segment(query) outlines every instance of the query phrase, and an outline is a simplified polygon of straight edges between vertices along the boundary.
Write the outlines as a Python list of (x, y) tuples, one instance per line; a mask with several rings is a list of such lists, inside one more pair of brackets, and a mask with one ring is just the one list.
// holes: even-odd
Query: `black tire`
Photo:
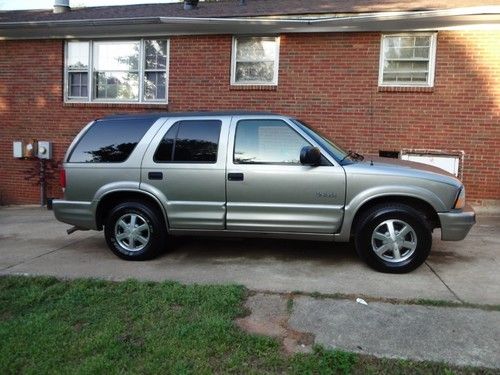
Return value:
[[(108, 246), (114, 254), (123, 259), (128, 260), (136, 260), (138, 261), (152, 259), (163, 251), (166, 245), (167, 231), (162, 215), (158, 210), (143, 202), (131, 202), (119, 203), (112, 209), (106, 218), (104, 232), (106, 241)], [(122, 234), (125, 238), (117, 238)], [(129, 236), (132, 231), (132, 237)], [(136, 223), (135, 226), (131, 224)], [(130, 229), (134, 227), (137, 229)]]
[[(378, 271), (390, 273), (406, 273), (418, 268), (427, 258), (430, 252), (432, 244), (432, 229), (425, 216), (413, 207), (403, 204), (389, 203), (374, 206), (362, 213), (356, 224), (354, 236), (356, 250), (361, 258), (371, 267)], [(375, 249), (377, 249), (381, 255), (376, 254)], [(408, 233), (408, 226), (412, 231)], [(391, 234), (390, 225), (393, 235)]]

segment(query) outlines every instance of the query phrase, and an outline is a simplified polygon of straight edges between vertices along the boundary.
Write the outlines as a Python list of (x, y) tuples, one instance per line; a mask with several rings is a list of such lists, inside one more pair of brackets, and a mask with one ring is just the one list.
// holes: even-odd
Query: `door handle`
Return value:
[(228, 181), (243, 181), (244, 179), (244, 174), (242, 173), (228, 173)]
[(148, 172), (148, 179), (151, 180), (161, 180), (163, 179), (163, 175), (162, 172)]

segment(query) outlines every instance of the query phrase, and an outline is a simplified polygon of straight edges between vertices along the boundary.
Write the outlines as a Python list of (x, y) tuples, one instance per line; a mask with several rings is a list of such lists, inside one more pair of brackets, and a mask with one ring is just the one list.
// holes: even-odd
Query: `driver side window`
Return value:
[(284, 164), (299, 165), (301, 148), (312, 145), (282, 120), (258, 120), (242, 120), (237, 123), (233, 159), (235, 164)]

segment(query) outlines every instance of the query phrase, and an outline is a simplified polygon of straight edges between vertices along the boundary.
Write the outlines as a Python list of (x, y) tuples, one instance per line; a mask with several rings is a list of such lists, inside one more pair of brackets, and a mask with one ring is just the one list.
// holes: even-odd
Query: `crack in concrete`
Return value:
[(289, 321), (292, 312), (293, 306), (289, 306), (289, 300), (294, 297), (290, 295), (256, 293), (258, 294), (248, 295), (244, 305), (248, 315), (236, 319), (236, 325), (241, 329), (249, 333), (267, 336), (279, 339), (285, 354), (290, 355), (297, 353), (310, 353), (315, 340), (315, 335), (309, 332), (303, 332), (290, 328)]
[(464, 304), (466, 302), (460, 298), (455, 291), (453, 291), (451, 287), (447, 284), (435, 270), (431, 267), (427, 261), (424, 262), (431, 271), (442, 283), (450, 292), (460, 303)]
[(65, 245), (38, 255), (28, 259), (22, 260), (22, 261), (12, 265), (0, 269), (0, 273), (4, 274), (6, 270), (7, 271), (11, 269), (24, 264), (31, 261), (35, 260), (63, 249), (81, 242), (90, 238), (97, 237), (94, 235), (74, 241), (73, 241)]

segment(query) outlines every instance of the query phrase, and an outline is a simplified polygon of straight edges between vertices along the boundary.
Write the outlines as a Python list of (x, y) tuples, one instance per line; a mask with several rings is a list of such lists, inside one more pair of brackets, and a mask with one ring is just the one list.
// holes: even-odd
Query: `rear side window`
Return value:
[(90, 127), (77, 144), (72, 151), (69, 158), (69, 162), (82, 163), (117, 163), (126, 161), (144, 135), (149, 129), (156, 119), (111, 119), (109, 120), (98, 120)]
[(188, 163), (215, 163), (217, 159), (218, 144), (219, 140), (221, 125), (221, 121), (217, 120), (187, 120), (175, 123), (166, 133), (156, 151), (154, 157), (154, 162), (165, 163), (171, 162)]

